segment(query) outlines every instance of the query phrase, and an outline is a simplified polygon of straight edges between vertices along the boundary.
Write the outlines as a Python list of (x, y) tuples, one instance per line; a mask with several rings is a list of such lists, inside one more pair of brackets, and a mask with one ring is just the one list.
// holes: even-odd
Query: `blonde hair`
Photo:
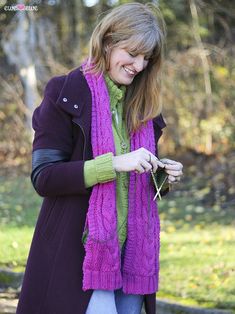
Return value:
[(165, 33), (165, 23), (157, 6), (151, 3), (144, 4), (138, 3), (128, 3), (119, 6), (111, 10), (103, 17), (94, 30), (90, 40), (88, 64), (90, 72), (104, 74), (108, 69), (109, 63), (109, 53), (105, 52), (107, 45), (111, 48), (121, 45), (133, 54), (145, 54), (149, 59), (147, 67), (136, 76), (131, 84), (127, 88), (124, 110), (126, 124), (129, 133), (134, 132), (140, 128), (142, 124), (155, 117), (161, 112), (162, 108), (159, 97), (160, 87), (160, 71), (162, 62)]

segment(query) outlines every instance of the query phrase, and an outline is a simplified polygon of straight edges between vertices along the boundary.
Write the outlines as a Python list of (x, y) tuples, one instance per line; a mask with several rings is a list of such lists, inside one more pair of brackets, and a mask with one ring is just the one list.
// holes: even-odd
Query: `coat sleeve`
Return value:
[[(154, 119), (153, 118), (153, 123), (155, 136), (156, 150), (156, 156), (159, 157), (158, 150), (158, 142), (163, 133), (162, 129), (166, 127), (166, 124), (163, 118), (162, 114), (161, 114)], [(169, 185), (167, 181), (163, 186), (161, 190), (161, 195), (162, 197), (166, 195), (169, 191)]]
[[(68, 113), (64, 112), (60, 107), (56, 105), (56, 101), (64, 84), (66, 76), (52, 78), (46, 86), (44, 93), (44, 97), (40, 105), (34, 110), (32, 121), (32, 125), (35, 132), (33, 143), (33, 155), (35, 152), (54, 151), (61, 152), (61, 155), (71, 156), (73, 148), (72, 129), (72, 123), (71, 118)], [(58, 161), (54, 163), (50, 163), (41, 169), (39, 174), (37, 176), (37, 180), (34, 186), (37, 192), (41, 196), (57, 196), (81, 194), (88, 194), (89, 190), (85, 188), (84, 177), (84, 160), (70, 161), (70, 157), (65, 161)]]
[(159, 157), (158, 154), (158, 144), (159, 140), (162, 135), (163, 131), (161, 130), (166, 127), (166, 124), (163, 118), (162, 114), (160, 114), (160, 115), (153, 119), (153, 123), (155, 136), (156, 150), (156, 156)]

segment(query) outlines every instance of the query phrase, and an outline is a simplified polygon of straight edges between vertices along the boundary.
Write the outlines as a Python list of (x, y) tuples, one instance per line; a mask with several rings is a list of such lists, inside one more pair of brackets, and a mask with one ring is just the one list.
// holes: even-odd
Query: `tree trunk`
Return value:
[(12, 21), (7, 27), (5, 35), (3, 38), (2, 43), (3, 49), (7, 57), (9, 63), (15, 66), (18, 74), (22, 83), (24, 90), (24, 102), (29, 112), (26, 116), (26, 127), (31, 130), (31, 118), (33, 110), (38, 99), (38, 95), (36, 75), (34, 61), (34, 48), (36, 40), (35, 35), (35, 31), (34, 18), (32, 13), (26, 13), (25, 11), (21, 11), (16, 13)]
[[(193, 29), (193, 33), (198, 49), (202, 64), (204, 79), (205, 90), (206, 96), (206, 104), (207, 108), (206, 109), (207, 117), (210, 113), (211, 114), (213, 106), (212, 99), (212, 92), (210, 74), (210, 68), (209, 63), (207, 57), (207, 52), (204, 46), (200, 35), (200, 30), (199, 32), (200, 27), (197, 9), (196, 5), (194, 0), (189, 0), (191, 14), (192, 16)], [(205, 150), (206, 154), (211, 154), (212, 152), (212, 135), (210, 131), (208, 131), (208, 133), (206, 137)]]

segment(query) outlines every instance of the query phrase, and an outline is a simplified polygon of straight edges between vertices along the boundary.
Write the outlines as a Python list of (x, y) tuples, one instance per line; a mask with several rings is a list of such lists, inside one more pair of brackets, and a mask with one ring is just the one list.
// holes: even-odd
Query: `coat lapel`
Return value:
[(56, 102), (59, 107), (64, 111), (71, 115), (72, 121), (81, 127), (84, 132), (85, 137), (88, 138), (90, 132), (91, 120), (91, 104), (92, 106), (91, 93), (87, 83), (79, 67), (74, 70), (67, 75), (64, 85)]

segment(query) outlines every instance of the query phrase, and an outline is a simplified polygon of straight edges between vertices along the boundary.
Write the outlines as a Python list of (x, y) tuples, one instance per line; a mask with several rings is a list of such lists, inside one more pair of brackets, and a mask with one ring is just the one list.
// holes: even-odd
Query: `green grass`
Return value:
[(11, 177), (0, 177), (0, 253), (0, 267), (7, 267), (19, 271), (25, 270), (24, 269), (35, 224), (38, 214), (42, 198), (39, 197), (34, 190), (30, 181), (29, 177), (21, 176), (13, 176)]
[(24, 227), (20, 228), (12, 227), (8, 227), (4, 226), (6, 227), (1, 227), (0, 234), (0, 248), (1, 246), (0, 255), (0, 268), (5, 268), (3, 267), (11, 268), (15, 271), (23, 271), (25, 266), (26, 260), (28, 253), (32, 237), (33, 231), (33, 227)]
[(38, 213), (39, 208), (42, 198), (37, 195), (33, 188), (29, 177), (21, 176), (12, 176), (8, 177), (0, 177), (0, 227), (18, 227), (20, 228), (25, 226), (30, 227), (34, 227), (35, 223)]
[(189, 229), (188, 231), (179, 230), (175, 231), (172, 228), (171, 232), (162, 232), (161, 237), (162, 241), (161, 252), (160, 290), (157, 297), (166, 297), (177, 300), (185, 304), (194, 304), (206, 307), (230, 308), (235, 307), (235, 248), (234, 244), (235, 232), (234, 228), (226, 226), (212, 225), (211, 228), (200, 229), (199, 227)]
[(184, 182), (163, 200), (159, 204), (159, 210), (161, 218), (161, 256), (160, 289), (157, 295), (160, 298), (167, 298), (184, 304), (235, 310), (235, 227), (235, 212), (233, 208), (222, 209), (222, 204), (215, 204), (211, 206), (206, 205), (205, 198), (210, 192), (209, 188), (205, 185), (208, 183), (195, 178), (188, 182)]
[[(234, 243), (235, 235), (235, 213), (233, 208), (227, 208), (222, 210), (220, 204), (209, 206), (204, 204), (204, 196), (208, 193), (208, 189), (199, 181), (182, 182), (181, 187), (177, 189), (159, 203), (159, 210), (161, 218), (161, 254), (160, 289), (157, 295), (158, 298), (165, 298), (185, 304), (206, 307), (214, 307), (228, 309), (235, 309), (235, 247)], [(9, 267), (20, 272), (24, 269), (36, 220), (42, 199), (34, 192), (29, 179), (22, 176), (17, 177), (0, 177), (0, 267)]]

